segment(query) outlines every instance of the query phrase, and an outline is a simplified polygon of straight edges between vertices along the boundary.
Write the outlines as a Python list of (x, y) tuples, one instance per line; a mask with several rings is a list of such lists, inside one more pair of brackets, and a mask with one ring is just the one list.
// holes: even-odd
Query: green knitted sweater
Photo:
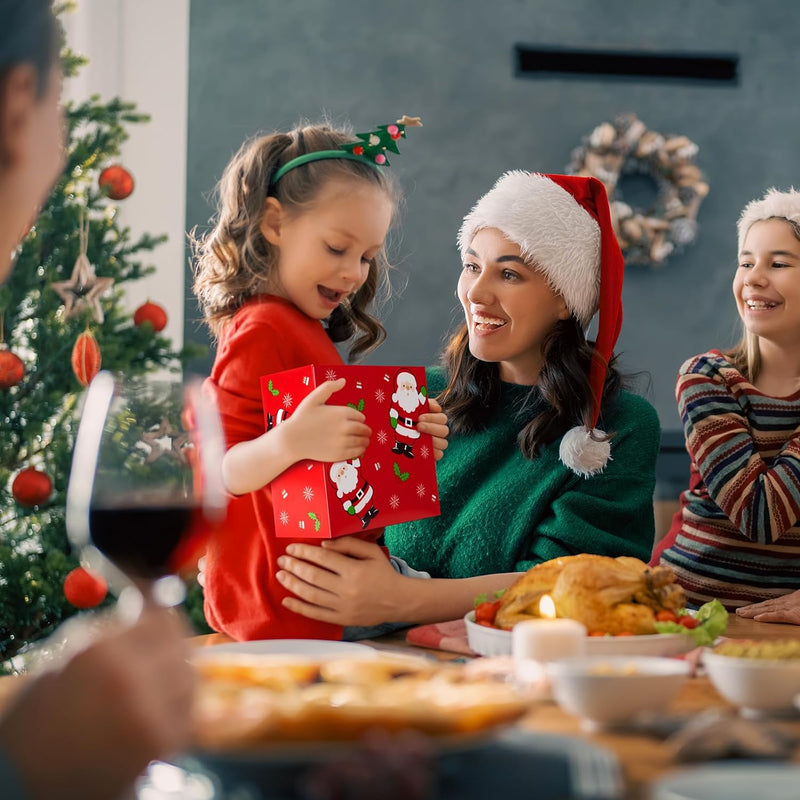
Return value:
[[(612, 556), (629, 555), (648, 561), (654, 540), (653, 498), (656, 460), (660, 444), (660, 427), (656, 412), (644, 398), (621, 391), (597, 424), (603, 430), (616, 433), (611, 440), (611, 460), (601, 474), (582, 479), (559, 461), (559, 439), (543, 448), (532, 461), (525, 458), (517, 445), (517, 434), (543, 401), (540, 397), (519, 413), (531, 387), (503, 384), (502, 399), (486, 430), (468, 434), (451, 434), (443, 459), (437, 463), (441, 516), (386, 527), (385, 541), (391, 553), (406, 560), (412, 567), (430, 572), (433, 577), (456, 578), (503, 572), (523, 571), (540, 562), (560, 556), (588, 552)], [(432, 368), (427, 371), (429, 393), (434, 397), (446, 387), (442, 368)]]

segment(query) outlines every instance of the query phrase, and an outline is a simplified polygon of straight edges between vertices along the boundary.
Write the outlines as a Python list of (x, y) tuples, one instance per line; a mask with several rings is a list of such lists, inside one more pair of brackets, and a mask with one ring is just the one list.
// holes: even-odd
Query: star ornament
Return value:
[(189, 440), (188, 434), (177, 432), (166, 418), (162, 418), (158, 427), (153, 430), (143, 433), (141, 438), (145, 445), (150, 449), (146, 461), (151, 464), (163, 455), (167, 455), (180, 462), (186, 462), (187, 460), (184, 450)]
[(397, 124), (402, 125), (406, 127), (422, 127), (421, 117), (417, 116), (413, 117), (404, 114), (401, 118), (397, 120)]
[(70, 279), (66, 281), (52, 282), (51, 287), (62, 299), (64, 303), (64, 315), (68, 318), (76, 315), (85, 308), (90, 309), (93, 319), (98, 323), (103, 323), (104, 315), (100, 302), (100, 297), (109, 291), (114, 282), (113, 278), (97, 276), (85, 253), (81, 253), (76, 260)]

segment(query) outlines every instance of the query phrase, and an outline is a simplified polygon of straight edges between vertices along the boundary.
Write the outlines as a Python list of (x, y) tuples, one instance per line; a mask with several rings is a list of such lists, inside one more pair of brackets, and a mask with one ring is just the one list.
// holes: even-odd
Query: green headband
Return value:
[(339, 149), (316, 151), (299, 156), (289, 161), (277, 170), (270, 181), (270, 185), (274, 186), (287, 172), (299, 166), (316, 161), (328, 159), (340, 159), (360, 161), (376, 168), (390, 165), (385, 152), (400, 154), (395, 141), (406, 136), (405, 127), (423, 126), (419, 118), (405, 115), (394, 124), (380, 125), (375, 130), (364, 133), (357, 133), (358, 141), (340, 145)]

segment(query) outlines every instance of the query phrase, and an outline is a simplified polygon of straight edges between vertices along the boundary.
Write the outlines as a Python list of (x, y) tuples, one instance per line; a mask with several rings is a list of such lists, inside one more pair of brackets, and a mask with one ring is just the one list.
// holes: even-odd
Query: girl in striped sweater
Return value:
[(687, 360), (680, 369), (676, 393), (691, 461), (690, 487), (681, 495), (681, 509), (676, 515), (670, 532), (655, 552), (653, 560), (674, 568), (690, 602), (697, 605), (716, 597), (730, 609), (782, 596), (800, 587), (800, 192), (770, 190), (760, 199), (747, 204), (738, 221), (738, 263), (733, 282), (733, 293), (744, 330), (740, 343), (728, 353), (712, 350)]

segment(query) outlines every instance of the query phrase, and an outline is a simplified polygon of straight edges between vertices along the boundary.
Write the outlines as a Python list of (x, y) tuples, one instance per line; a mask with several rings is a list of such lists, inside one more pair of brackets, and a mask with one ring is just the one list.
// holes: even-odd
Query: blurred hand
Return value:
[(289, 419), (282, 423), (285, 427), (284, 432), (290, 435), (289, 441), (293, 450), (297, 455), (297, 460), (310, 459), (326, 462), (333, 462), (353, 459), (362, 455), (368, 446), (371, 430), (365, 423), (366, 416), (353, 407), (345, 405), (326, 405), (327, 399), (345, 386), (345, 378), (323, 382), (306, 396)]
[(430, 397), (429, 402), (430, 411), (420, 415), (418, 422), (418, 429), (421, 433), (430, 434), (433, 438), (434, 457), (437, 461), (441, 459), (448, 445), (447, 438), (449, 434), (449, 428), (447, 424), (447, 415), (443, 412), (440, 404), (434, 399)]
[(741, 607), (735, 610), (737, 615), (746, 618), (750, 618), (760, 622), (787, 623), (800, 625), (800, 589), (789, 594)]
[(189, 743), (195, 672), (188, 662), (190, 651), (186, 638), (190, 633), (182, 618), (173, 610), (148, 607), (132, 626), (105, 635), (68, 660), (64, 666), (31, 679), (9, 703), (0, 720), (0, 746), (16, 767), (31, 800), (117, 800), (153, 759), (164, 758), (179, 751)]

